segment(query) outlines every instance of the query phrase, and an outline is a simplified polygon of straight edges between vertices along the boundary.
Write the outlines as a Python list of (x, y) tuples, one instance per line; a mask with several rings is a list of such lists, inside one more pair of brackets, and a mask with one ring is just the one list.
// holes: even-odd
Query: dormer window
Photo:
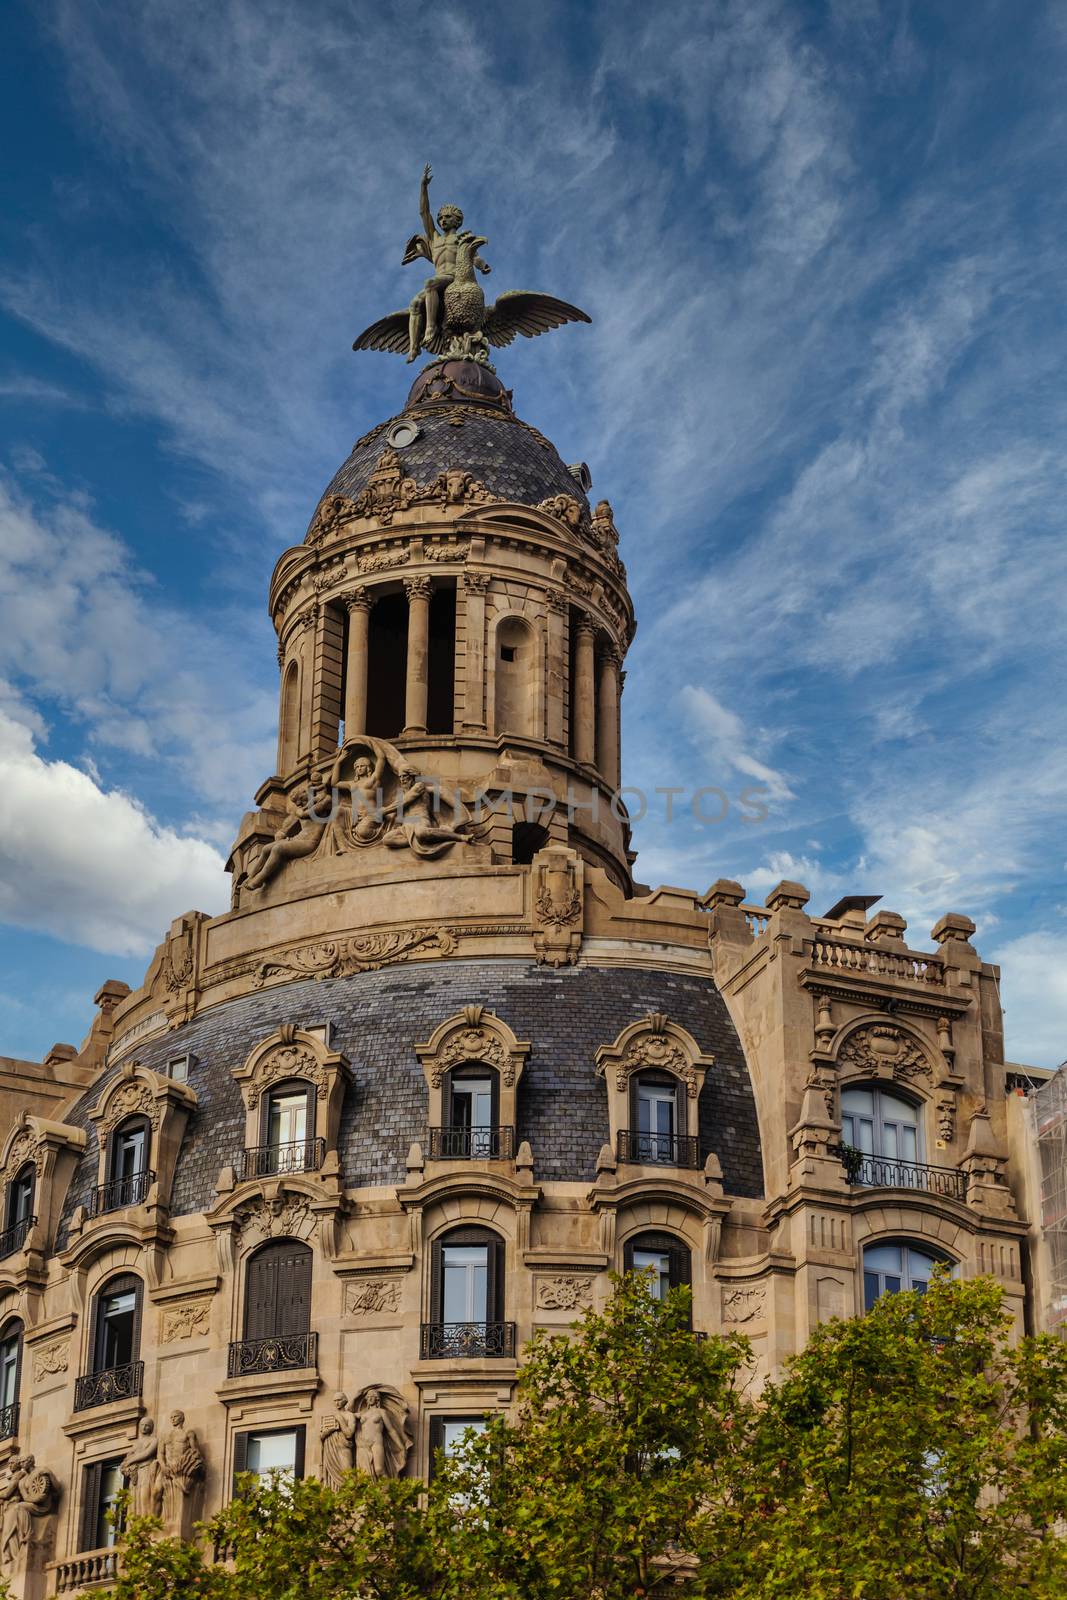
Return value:
[(677, 1080), (665, 1075), (646, 1074), (633, 1079), (633, 1146), (630, 1158), (639, 1162), (676, 1164), (675, 1157), (677, 1125)]
[(246, 1151), (244, 1177), (257, 1178), (318, 1170), (325, 1156), (325, 1141), (314, 1136), (316, 1091), (313, 1085), (299, 1081), (292, 1081), (275, 1087), (265, 1096), (261, 1144)]
[(463, 1159), (484, 1160), (512, 1158), (513, 1153), (513, 1129), (499, 1126), (499, 1074), (480, 1062), (462, 1064), (449, 1072), (442, 1096), (443, 1124), (431, 1130), (431, 1159)]
[(107, 1151), (107, 1181), (94, 1192), (91, 1210), (94, 1216), (127, 1207), (143, 1204), (154, 1180), (154, 1175), (149, 1168), (151, 1145), (151, 1126), (147, 1117), (138, 1115), (121, 1122), (109, 1136)]
[(28, 1232), (34, 1220), (34, 1204), (36, 1189), (36, 1169), (31, 1161), (25, 1164), (8, 1184), (6, 1200), (6, 1214), (4, 1231), (0, 1236), (0, 1258), (13, 1254), (23, 1247)]

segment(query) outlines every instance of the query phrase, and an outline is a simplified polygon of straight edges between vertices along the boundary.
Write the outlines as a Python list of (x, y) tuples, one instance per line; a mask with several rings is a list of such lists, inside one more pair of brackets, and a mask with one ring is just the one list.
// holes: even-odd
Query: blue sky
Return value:
[(353, 335), (413, 292), (399, 253), (417, 223), (417, 177), (433, 161), (436, 203), (454, 197), (489, 241), (495, 286), (539, 288), (582, 304), (595, 320), (505, 352), (498, 366), (519, 407), (614, 503), (640, 621), (624, 694), (624, 777), (629, 785), (764, 789), (770, 814), (754, 824), (735, 803), (716, 825), (657, 799), (637, 829), (640, 877), (699, 888), (736, 876), (757, 899), (781, 876), (802, 879), (821, 913), (842, 893), (881, 893), (921, 948), (942, 911), (972, 914), (984, 956), (1002, 963), (1009, 1057), (1053, 1065), (1067, 1054), (1064, 585), (1064, 318), (1067, 14), (1061, 5), (978, 0), (723, 0), (515, 5), (306, 0), (38, 0), (10, 8), (0, 135), (15, 157), (0, 181), (0, 941), (0, 1052), (33, 1056), (87, 1029), (95, 987), (110, 975), (135, 983), (172, 916), (226, 906), (225, 849), (273, 757), (277, 672), (264, 595), (276, 555), (300, 538), (322, 489), (359, 434), (400, 407), (410, 374), (397, 358), (351, 354)]

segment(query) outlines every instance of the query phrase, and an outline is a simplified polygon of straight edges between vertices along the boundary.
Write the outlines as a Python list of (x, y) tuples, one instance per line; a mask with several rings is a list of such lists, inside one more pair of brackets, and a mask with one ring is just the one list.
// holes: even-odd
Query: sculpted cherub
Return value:
[[(411, 302), (409, 309), (408, 340), (408, 363), (415, 361), (422, 347), (433, 349), (437, 336), (443, 295), (454, 279), (461, 239), (465, 237), (460, 232), (464, 218), (461, 209), (452, 204), (442, 205), (437, 216), (440, 233), (435, 227), (429, 201), (429, 185), (432, 179), (432, 167), (426, 164), (420, 186), (420, 213), (425, 232), (411, 236), (402, 259), (404, 265), (421, 257), (433, 263), (434, 274)], [(480, 273), (488, 274), (492, 268), (479, 256), (475, 256), (474, 265)]]

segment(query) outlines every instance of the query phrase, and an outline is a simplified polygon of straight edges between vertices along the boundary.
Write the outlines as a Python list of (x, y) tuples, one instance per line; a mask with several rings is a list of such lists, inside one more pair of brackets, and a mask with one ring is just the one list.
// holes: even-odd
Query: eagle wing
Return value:
[(548, 295), (524, 291), (511, 291), (501, 295), (487, 312), (483, 330), (490, 343), (498, 348), (510, 345), (518, 334), (530, 338), (569, 322), (592, 322), (588, 315), (574, 306)]
[(432, 256), (427, 238), (422, 234), (418, 233), (411, 237), (407, 243), (402, 259), (402, 264), (408, 264), (415, 260), (422, 258), (432, 262)]
[(401, 310), (380, 319), (361, 333), (354, 342), (353, 350), (378, 350), (406, 354), (409, 346), (409, 311)]

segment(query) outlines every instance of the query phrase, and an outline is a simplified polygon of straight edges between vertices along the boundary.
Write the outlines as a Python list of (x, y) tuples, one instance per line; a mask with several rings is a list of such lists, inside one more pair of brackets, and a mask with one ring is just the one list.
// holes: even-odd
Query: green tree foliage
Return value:
[[(436, 1471), (429, 1485), (352, 1476), (337, 1493), (317, 1481), (245, 1483), (242, 1494), (204, 1527), (202, 1548), (160, 1537), (157, 1525), (135, 1518), (125, 1533), (116, 1600), (615, 1600), (674, 1595), (709, 1600), (1058, 1600), (1067, 1594), (1067, 1344), (1048, 1337), (1012, 1344), (998, 1288), (937, 1276), (926, 1294), (886, 1295), (866, 1318), (821, 1326), (778, 1383), (749, 1393), (750, 1350), (740, 1336), (699, 1339), (690, 1331), (687, 1289), (657, 1302), (645, 1279), (620, 1279), (604, 1312), (587, 1315), (570, 1336), (539, 1335), (526, 1350), (516, 1413), (496, 1419)], [(214, 1547), (230, 1553), (225, 1563), (209, 1559)]]

